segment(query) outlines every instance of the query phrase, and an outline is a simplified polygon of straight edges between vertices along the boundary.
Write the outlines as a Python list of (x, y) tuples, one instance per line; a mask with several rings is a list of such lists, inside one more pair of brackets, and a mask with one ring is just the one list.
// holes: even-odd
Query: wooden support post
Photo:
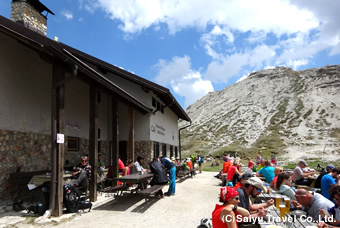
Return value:
[(52, 210), (52, 216), (61, 216), (63, 213), (63, 186), (64, 152), (64, 144), (57, 144), (57, 133), (64, 134), (64, 121), (65, 87), (62, 85), (56, 86), (58, 82), (64, 80), (65, 74), (64, 67), (57, 65), (59, 66), (53, 66), (52, 99), (52, 120), (51, 133), (52, 153), (51, 160), (52, 168), (51, 179), (50, 202), (50, 210)]
[[(119, 117), (118, 110), (118, 102), (117, 98), (113, 97), (112, 100), (112, 139), (111, 137), (112, 145), (111, 149), (112, 159), (112, 177), (118, 177), (118, 172), (119, 172), (118, 168), (119, 150), (119, 141), (118, 137), (119, 133), (119, 126), (118, 121)], [(112, 186), (116, 186), (118, 185), (118, 181), (112, 179)]]
[(89, 134), (89, 160), (91, 167), (92, 165), (91, 179), (89, 188), (90, 192), (90, 200), (93, 202), (97, 201), (97, 179), (98, 157), (98, 90), (95, 85), (90, 85), (90, 108), (89, 112), (90, 114), (89, 119), (90, 123)]
[(134, 145), (134, 109), (130, 106), (129, 105), (128, 112), (128, 121), (129, 125), (128, 140), (128, 158), (132, 158), (130, 159), (135, 160)]

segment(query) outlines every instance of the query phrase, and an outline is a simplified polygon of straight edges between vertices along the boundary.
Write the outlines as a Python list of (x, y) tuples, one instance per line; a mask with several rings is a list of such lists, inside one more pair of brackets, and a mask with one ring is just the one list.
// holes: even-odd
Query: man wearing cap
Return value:
[(332, 172), (332, 171), (335, 167), (334, 165), (330, 164), (328, 164), (325, 169), (325, 170), (320, 173), (315, 182), (314, 187), (315, 188), (320, 188), (321, 190), (321, 180), (323, 176), (331, 172)]
[(254, 177), (249, 173), (245, 173), (241, 176), (239, 176), (240, 179), (238, 183), (236, 183), (234, 187), (232, 188), (236, 190), (237, 189), (241, 187), (244, 187), (242, 183), (244, 180), (248, 180), (249, 178)]
[(322, 177), (321, 182), (321, 186), (322, 194), (325, 198), (330, 199), (329, 189), (335, 184), (340, 185), (340, 169), (336, 168), (335, 167), (332, 171)]
[(308, 165), (304, 160), (300, 160), (297, 165), (297, 166), (294, 170), (293, 176), (294, 174), (294, 180), (295, 184), (300, 185), (310, 186), (312, 182), (313, 181), (307, 178), (307, 177), (316, 173), (315, 171), (305, 171), (304, 168)]
[(257, 177), (251, 177), (247, 180), (242, 181), (243, 186), (235, 190), (239, 192), (240, 200), (239, 206), (240, 206), (246, 209), (250, 212), (252, 217), (263, 217), (267, 214), (267, 210), (263, 209), (275, 204), (273, 199), (268, 200), (266, 203), (254, 205), (251, 202), (250, 197), (251, 195), (254, 199), (255, 198), (261, 193), (261, 191), (267, 192), (267, 190), (262, 181)]

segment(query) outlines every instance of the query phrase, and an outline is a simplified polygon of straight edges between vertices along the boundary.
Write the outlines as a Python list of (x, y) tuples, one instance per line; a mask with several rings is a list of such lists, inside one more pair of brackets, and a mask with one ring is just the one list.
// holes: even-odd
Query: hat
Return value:
[(171, 160), (176, 160), (175, 157), (171, 157)]
[(239, 177), (242, 179), (246, 179), (247, 180), (252, 177), (253, 177), (253, 175), (249, 173), (245, 173), (241, 176)]
[(223, 160), (224, 158), (224, 161), (228, 161), (229, 160), (228, 156), (224, 156)]
[(332, 170), (336, 167), (334, 165), (330, 164), (326, 166), (326, 171)]
[(223, 202), (225, 202), (239, 194), (236, 190), (231, 187), (226, 186), (221, 188), (220, 189), (220, 196)]
[(265, 192), (267, 192), (267, 188), (264, 186), (262, 180), (257, 177), (252, 177), (247, 180), (242, 181), (242, 183), (243, 185), (248, 184), (253, 185), (253, 186), (262, 190)]
[(300, 164), (304, 164), (305, 166), (309, 165), (303, 160), (301, 160), (297, 163)]
[(275, 163), (274, 164), (278, 162), (273, 158), (271, 161), (271, 163)]
[(178, 160), (181, 158), (177, 157), (175, 158)]
[(191, 161), (191, 159), (187, 157), (186, 160), (186, 162)]

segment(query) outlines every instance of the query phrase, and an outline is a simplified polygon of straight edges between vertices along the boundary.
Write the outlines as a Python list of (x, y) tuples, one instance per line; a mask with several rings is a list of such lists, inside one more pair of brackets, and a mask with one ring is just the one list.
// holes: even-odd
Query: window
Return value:
[(170, 145), (170, 157), (171, 157), (175, 156), (173, 154), (173, 147), (174, 146)]
[(158, 142), (154, 142), (154, 157), (159, 157), (160, 153), (159, 147), (159, 143)]
[(73, 137), (67, 137), (67, 150), (70, 151), (79, 151), (79, 138)]
[(162, 155), (165, 157), (167, 157), (166, 144), (163, 143), (162, 146)]
[(152, 106), (156, 108), (157, 104), (157, 102), (155, 98), (153, 96), (152, 99)]

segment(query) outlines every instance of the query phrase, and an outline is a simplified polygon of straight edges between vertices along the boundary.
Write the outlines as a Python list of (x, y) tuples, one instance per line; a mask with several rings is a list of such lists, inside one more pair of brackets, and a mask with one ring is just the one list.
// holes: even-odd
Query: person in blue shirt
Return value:
[(256, 174), (257, 178), (258, 177), (262, 176), (266, 178), (266, 182), (268, 183), (272, 183), (271, 182), (275, 176), (274, 171), (275, 168), (271, 166), (270, 167), (270, 162), (266, 160), (265, 163), (265, 167), (261, 168)]
[[(335, 184), (337, 183), (339, 186), (340, 182), (340, 169), (338, 168), (334, 168), (332, 171), (327, 174), (324, 175), (321, 180), (321, 187), (322, 195), (328, 199), (330, 199), (329, 189)], [(336, 181), (335, 179), (336, 177)]]
[(162, 157), (161, 160), (161, 162), (168, 171), (169, 169), (170, 175), (170, 182), (168, 192), (165, 194), (168, 196), (175, 195), (175, 191), (176, 177), (176, 167), (172, 161), (168, 158), (166, 157)]

